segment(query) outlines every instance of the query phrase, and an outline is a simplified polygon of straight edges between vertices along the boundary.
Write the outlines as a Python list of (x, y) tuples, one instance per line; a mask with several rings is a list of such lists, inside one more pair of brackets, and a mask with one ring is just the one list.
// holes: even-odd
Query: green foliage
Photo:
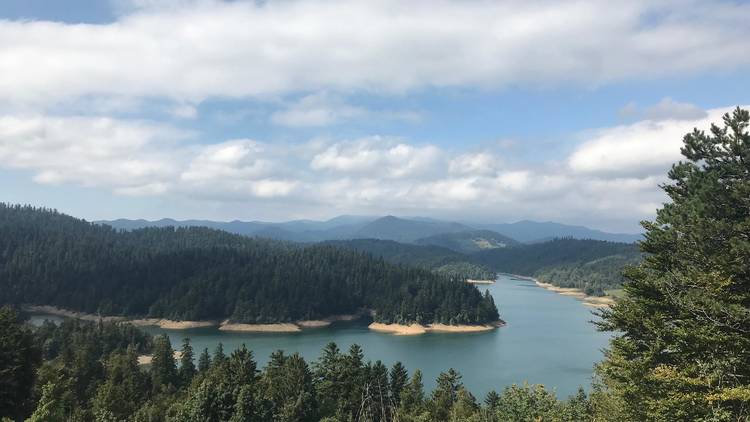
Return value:
[(442, 233), (416, 240), (415, 243), (421, 245), (431, 245), (443, 247), (461, 253), (469, 254), (489, 249), (505, 248), (521, 246), (520, 242), (490, 230), (470, 230), (451, 233)]
[(498, 272), (536, 277), (545, 282), (561, 287), (571, 287), (578, 288), (592, 295), (604, 295), (606, 289), (620, 288), (623, 282), (622, 271), (627, 265), (639, 263), (642, 258), (637, 245), (605, 241), (562, 238), (545, 242), (504, 249), (496, 249), (480, 252), (471, 256), (476, 262)]
[(125, 232), (83, 221), (47, 209), (0, 204), (0, 302), (42, 304), (107, 315), (149, 316), (185, 320), (222, 319), (252, 323), (271, 323), (323, 318), (331, 315), (355, 313), (363, 308), (375, 310), (379, 319), (385, 322), (448, 322), (469, 324), (490, 322), (497, 319), (494, 311), (488, 313), (483, 298), (477, 289), (458, 280), (423, 269), (391, 264), (363, 253), (327, 245), (301, 246), (275, 241), (254, 239), (201, 227), (149, 228)]
[[(130, 331), (115, 323), (89, 323), (73, 324), (65, 321), (60, 327), (46, 325), (35, 330), (39, 343), (51, 338), (70, 338), (71, 344), (63, 343), (59, 353), (35, 368), (39, 374), (36, 389), (39, 393), (32, 398), (35, 410), (23, 410), (13, 419), (44, 422), (73, 421), (119, 422), (292, 421), (300, 422), (329, 421), (478, 421), (534, 420), (530, 417), (554, 415), (553, 421), (591, 421), (588, 411), (591, 405), (583, 393), (562, 403), (541, 387), (511, 388), (480, 406), (472, 394), (461, 384), (461, 375), (452, 368), (439, 376), (436, 390), (426, 400), (421, 372), (417, 369), (410, 379), (404, 365), (397, 363), (390, 370), (379, 361), (364, 361), (364, 351), (355, 343), (343, 354), (335, 343), (328, 344), (312, 367), (298, 354), (287, 355), (282, 351), (273, 352), (264, 370), (258, 369), (252, 353), (243, 345), (227, 356), (219, 346), (210, 364), (203, 365), (189, 383), (183, 381), (167, 337), (162, 335), (153, 339), (153, 359), (151, 365), (139, 366), (137, 362), (138, 347), (143, 344), (138, 335), (123, 347), (111, 348), (124, 340), (118, 336)], [(9, 324), (13, 330), (22, 329), (23, 325), (15, 319)], [(185, 352), (181, 358), (180, 369), (188, 366)], [(181, 350), (191, 352), (190, 343), (185, 341)], [(86, 396), (79, 395), (90, 390), (93, 394)], [(85, 350), (78, 355), (72, 348)], [(520, 419), (507, 419), (507, 414)], [(521, 406), (515, 412), (511, 406)]]
[(750, 114), (738, 108), (731, 114), (725, 114), (723, 127), (713, 125), (709, 134), (696, 130), (685, 136), (682, 153), (686, 160), (673, 166), (669, 174), (670, 182), (663, 186), (671, 201), (658, 211), (656, 221), (643, 223), (647, 233), (641, 247), (648, 255), (641, 265), (628, 271), (624, 297), (610, 310), (603, 311), (601, 328), (616, 333), (604, 360), (598, 368), (603, 387), (596, 402), (600, 408), (618, 409), (620, 420), (658, 420), (737, 421), (750, 419), (750, 234), (750, 137), (748, 130)]
[[(194, 364), (194, 353), (189, 338), (184, 338), (183, 340), (180, 358), (180, 366), (178, 370), (178, 378), (181, 385), (186, 385), (191, 382), (196, 373), (196, 368)], [(207, 357), (207, 350), (205, 350), (206, 355)]]
[(0, 417), (7, 417), (15, 419), (24, 414), (29, 405), (28, 400), (35, 378), (35, 367), (40, 359), (40, 353), (34, 342), (33, 334), (18, 322), (18, 315), (11, 307), (5, 306), (0, 309)]
[(436, 245), (417, 245), (401, 243), (389, 240), (365, 239), (356, 239), (341, 241), (329, 241), (324, 243), (339, 247), (364, 252), (391, 263), (418, 267), (428, 269), (455, 280), (476, 279), (495, 279), (495, 272), (472, 261), (470, 256)]
[(174, 353), (168, 336), (164, 334), (156, 337), (154, 341), (153, 354), (151, 365), (151, 373), (152, 385), (156, 391), (170, 391), (180, 384), (174, 357)]

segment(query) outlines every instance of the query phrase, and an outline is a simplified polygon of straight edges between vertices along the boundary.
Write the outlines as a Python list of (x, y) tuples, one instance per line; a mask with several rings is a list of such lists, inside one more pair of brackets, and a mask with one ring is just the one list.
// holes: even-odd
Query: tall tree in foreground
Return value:
[(712, 125), (710, 135), (696, 129), (685, 136), (682, 153), (686, 160), (673, 166), (669, 174), (670, 181), (662, 187), (672, 201), (658, 211), (655, 222), (643, 222), (647, 235), (640, 248), (649, 255), (642, 264), (626, 271), (625, 297), (610, 310), (603, 311), (601, 328), (616, 333), (604, 361), (597, 369), (604, 387), (601, 397), (609, 417), (618, 420), (650, 420), (737, 421), (750, 419), (750, 138), (748, 134), (749, 112), (738, 108), (724, 116), (724, 127)]
[(40, 353), (35, 346), (32, 333), (19, 322), (17, 313), (10, 307), (6, 306), (0, 308), (0, 418), (5, 417), (16, 418), (24, 414), (29, 404), (28, 400), (35, 378), (35, 367), (41, 358)]

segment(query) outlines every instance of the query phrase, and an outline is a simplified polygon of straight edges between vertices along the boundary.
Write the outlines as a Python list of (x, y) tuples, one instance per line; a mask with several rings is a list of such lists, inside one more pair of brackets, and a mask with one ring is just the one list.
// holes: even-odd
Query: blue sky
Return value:
[(732, 107), (749, 104), (747, 28), (742, 19), (750, 10), (746, 3), (717, 1), (631, 2), (608, 5), (596, 1), (550, 2), (419, 1), (415, 2), (317, 1), (222, 2), (209, 0), (5, 1), (0, 4), (0, 169), (1, 200), (48, 206), (88, 219), (117, 218), (322, 219), (341, 214), (393, 214), (497, 222), (531, 219), (580, 224), (612, 231), (638, 231), (638, 220), (651, 218), (664, 197), (657, 187), (671, 163), (679, 159), (680, 136), (694, 127), (705, 128)]

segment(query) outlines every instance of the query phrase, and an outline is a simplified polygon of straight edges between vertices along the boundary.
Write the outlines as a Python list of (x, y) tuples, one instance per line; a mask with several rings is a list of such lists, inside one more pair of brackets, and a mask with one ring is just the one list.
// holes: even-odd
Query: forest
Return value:
[(603, 296), (606, 290), (622, 288), (623, 278), (622, 272), (627, 266), (639, 264), (643, 257), (636, 244), (632, 244), (585, 239), (560, 238), (545, 242), (509, 248), (501, 248), (487, 250), (476, 253), (471, 256), (474, 262), (498, 272), (530, 276), (560, 287), (572, 287), (580, 289), (590, 295)]
[[(478, 399), (464, 387), (459, 373), (450, 368), (438, 376), (436, 390), (425, 392), (421, 371), (410, 372), (399, 361), (389, 368), (379, 361), (365, 361), (363, 350), (356, 343), (347, 350), (340, 350), (335, 343), (329, 343), (316, 361), (308, 362), (297, 353), (273, 352), (266, 368), (258, 368), (253, 352), (244, 346), (226, 354), (220, 342), (214, 350), (194, 351), (188, 338), (176, 354), (165, 334), (151, 338), (125, 323), (65, 320), (58, 326), (48, 321), (36, 328), (23, 323), (13, 309), (6, 307), (0, 309), (0, 337), (9, 343), (0, 364), (0, 371), (8, 376), (0, 379), (0, 415), (13, 421), (48, 422), (173, 421), (177, 422), (262, 421), (518, 421), (541, 420), (573, 422), (591, 420), (592, 402), (583, 390), (566, 400), (558, 400), (554, 393), (539, 385), (513, 385)], [(138, 355), (152, 354), (150, 365), (138, 365)]]
[(429, 270), (388, 263), (361, 252), (324, 245), (302, 246), (284, 242), (251, 238), (201, 227), (139, 229), (128, 232), (90, 223), (51, 210), (17, 205), (0, 204), (0, 303), (51, 305), (74, 310), (105, 315), (145, 316), (184, 320), (228, 319), (235, 322), (270, 323), (322, 318), (337, 314), (350, 314), (364, 308), (374, 311), (377, 322), (478, 324), (499, 320), (498, 312), (492, 298), (458, 278), (437, 274)]
[(368, 239), (355, 239), (353, 240), (327, 241), (324, 243), (340, 247), (365, 252), (377, 258), (381, 258), (389, 262), (429, 269), (439, 274), (458, 279), (495, 279), (495, 272), (482, 265), (472, 262), (471, 257), (464, 254), (444, 247), (432, 245), (418, 245), (401, 243), (390, 240)]

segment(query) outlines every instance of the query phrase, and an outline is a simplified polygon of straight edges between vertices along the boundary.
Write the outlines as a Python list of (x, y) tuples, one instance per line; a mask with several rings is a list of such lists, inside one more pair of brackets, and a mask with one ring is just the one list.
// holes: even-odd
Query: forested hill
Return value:
[(335, 314), (351, 313), (361, 308), (374, 309), (379, 322), (405, 322), (484, 323), (499, 319), (492, 297), (482, 294), (474, 287), (424, 269), (395, 265), (360, 252), (323, 245), (303, 247), (276, 241), (253, 239), (207, 228), (149, 228), (126, 232), (90, 223), (46, 209), (0, 204), (0, 303), (27, 303), (51, 305), (87, 312), (115, 315), (147, 316), (187, 320), (228, 318), (238, 322), (280, 322), (319, 318)]
[(440, 274), (455, 278), (465, 279), (464, 278), (485, 280), (490, 279), (494, 280), (496, 276), (495, 272), (481, 265), (472, 262), (469, 256), (443, 247), (430, 245), (423, 246), (396, 242), (389, 240), (367, 239), (356, 239), (354, 240), (328, 241), (327, 244), (368, 253), (375, 257), (379, 257), (389, 262), (425, 268), (430, 269)]
[(473, 260), (495, 271), (536, 277), (560, 287), (574, 287), (584, 290), (587, 294), (602, 295), (609, 289), (619, 289), (622, 285), (623, 279), (622, 272), (625, 266), (639, 263), (642, 257), (637, 244), (622, 243), (605, 241), (564, 238), (515, 248), (493, 249), (480, 252), (472, 255)]

